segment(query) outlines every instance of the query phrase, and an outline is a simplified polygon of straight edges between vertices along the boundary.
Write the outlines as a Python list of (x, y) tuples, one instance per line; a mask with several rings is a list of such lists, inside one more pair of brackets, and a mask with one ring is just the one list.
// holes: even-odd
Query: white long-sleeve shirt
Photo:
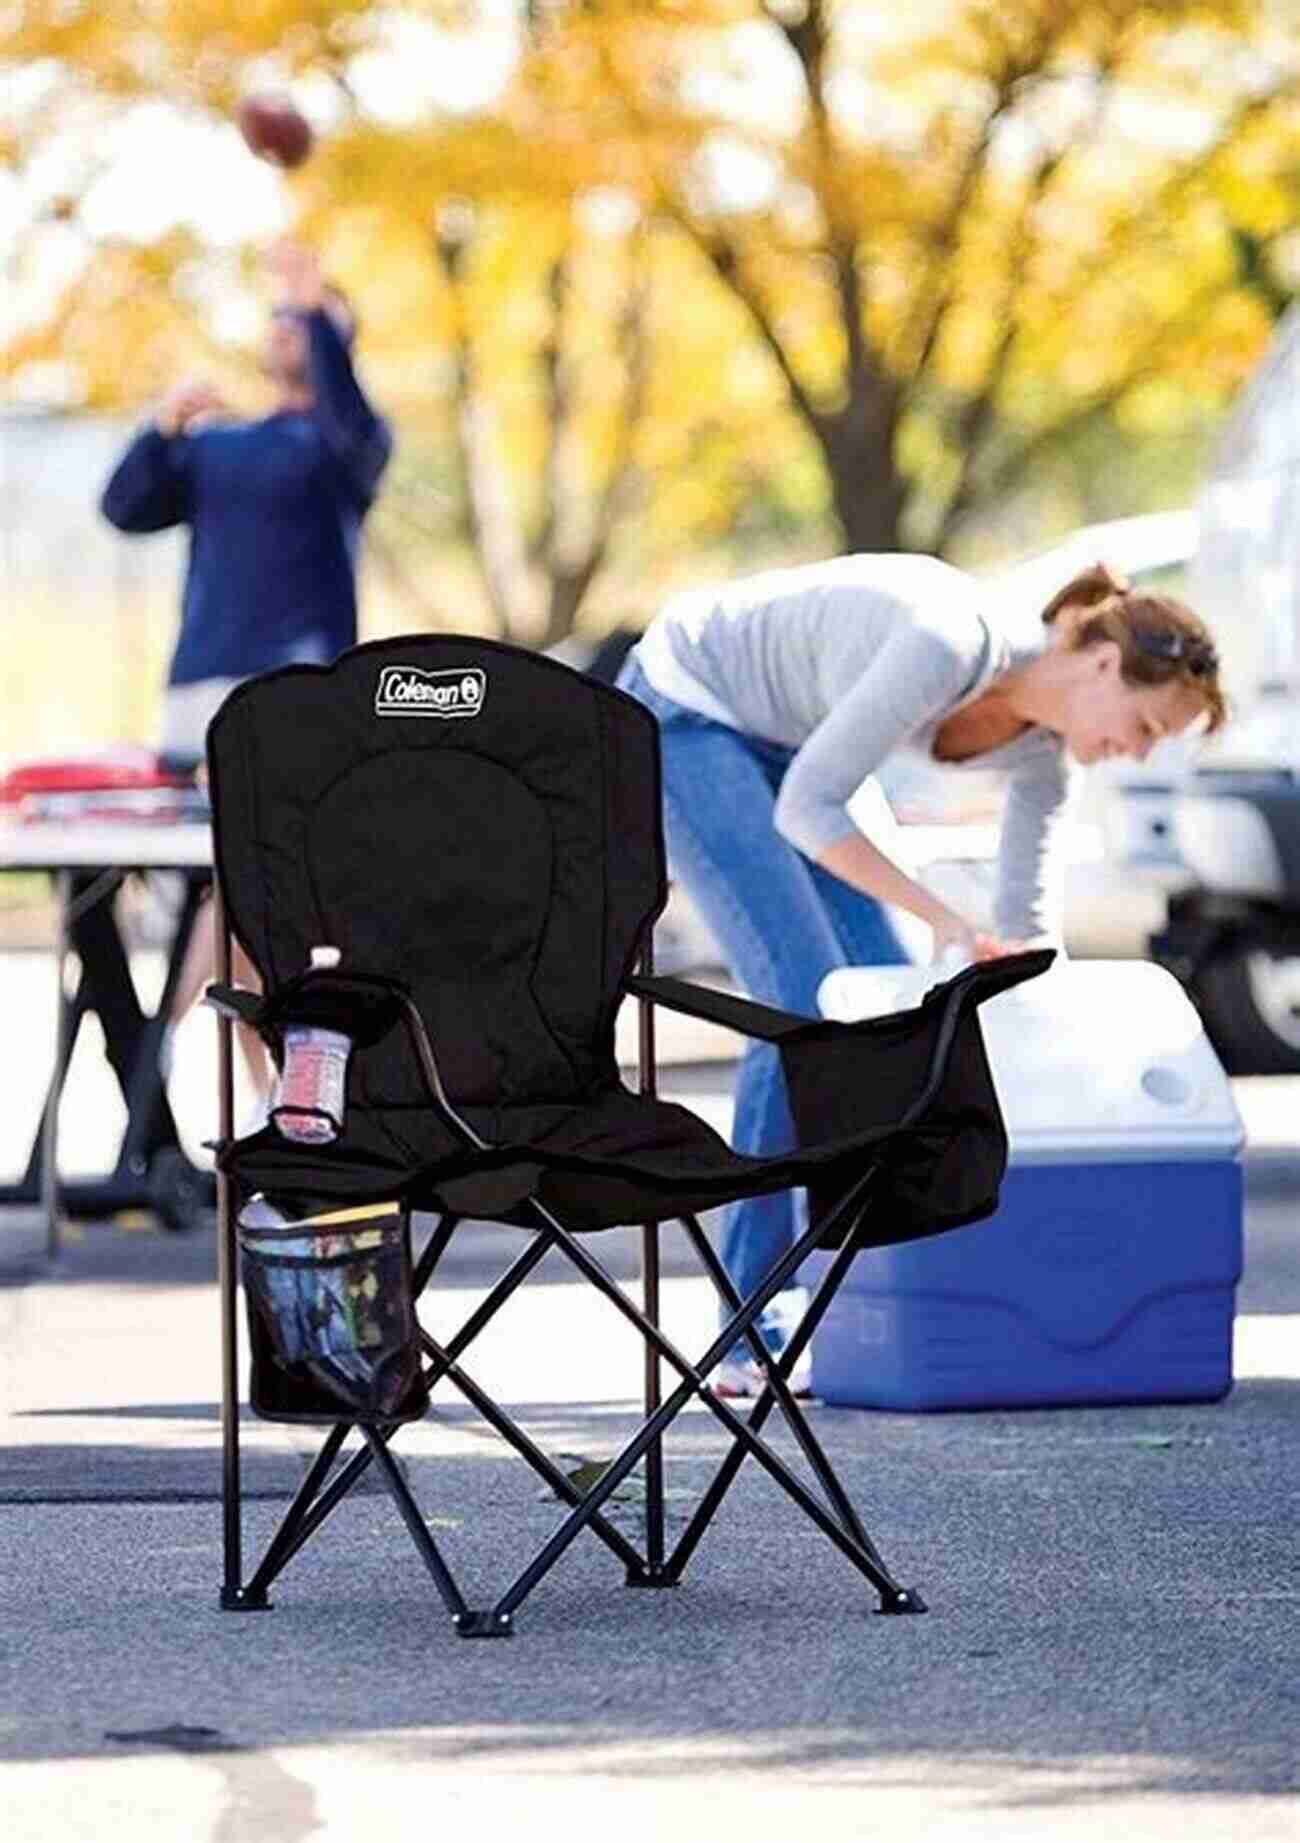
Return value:
[[(642, 638), (636, 655), (658, 692), (702, 715), (796, 751), (774, 809), (777, 829), (792, 845), (816, 861), (832, 843), (856, 830), (847, 806), (853, 794), (889, 757), (916, 750), (931, 760), (938, 725), (1005, 671), (1036, 656), (1047, 642), (1041, 624), (1022, 632), (996, 625), (987, 613), (978, 582), (943, 561), (920, 555), (889, 553), (851, 556), (764, 573), (715, 590), (688, 593), (669, 602)], [(1059, 736), (1035, 726), (997, 748), (944, 767), (994, 772), (1008, 780), (999, 854), (995, 926), (1007, 938), (1031, 938), (1058, 929), (1049, 866), (1054, 827), (1067, 802), (1071, 781)]]

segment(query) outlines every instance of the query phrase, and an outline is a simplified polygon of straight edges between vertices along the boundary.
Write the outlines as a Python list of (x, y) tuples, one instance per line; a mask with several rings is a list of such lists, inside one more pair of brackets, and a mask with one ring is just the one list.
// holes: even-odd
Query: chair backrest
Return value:
[[(233, 691), (209, 728), (208, 753), (217, 872), (231, 927), (257, 967), (268, 993), (306, 969), (314, 946), (338, 947), (343, 971), (397, 979), (413, 997), (430, 1031), (450, 1095), (467, 1104), (573, 1099), (612, 1079), (614, 1017), (623, 983), (666, 898), (657, 730), (653, 717), (631, 697), (533, 653), (470, 637), (420, 635), (351, 648), (330, 667), (293, 666), (248, 682)], [(362, 1100), (386, 1108), (426, 1105), (428, 1095), (408, 1046), (395, 1035), (364, 1057)]]

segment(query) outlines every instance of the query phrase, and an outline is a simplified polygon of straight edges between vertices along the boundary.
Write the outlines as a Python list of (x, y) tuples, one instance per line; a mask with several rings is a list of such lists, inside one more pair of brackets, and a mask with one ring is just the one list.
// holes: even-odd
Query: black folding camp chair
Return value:
[[(813, 1020), (652, 975), (651, 938), (666, 892), (656, 722), (634, 699), (542, 657), (473, 638), (422, 636), (358, 646), (329, 667), (291, 667), (237, 688), (211, 725), (208, 748), (220, 912), (218, 982), (208, 994), (221, 1015), (220, 1286), (222, 1300), (225, 1558), (221, 1605), (234, 1611), (266, 1607), (268, 1586), (372, 1463), (378, 1468), (461, 1636), (508, 1636), (516, 1610), (580, 1532), (591, 1531), (623, 1565), (629, 1586), (675, 1585), (746, 1456), (752, 1456), (876, 1590), (884, 1613), (922, 1612), (922, 1597), (889, 1574), (788, 1383), (856, 1250), (951, 1229), (992, 1211), (1006, 1160), (1006, 1140), (975, 1013), (980, 1000), (1046, 968), (1051, 954), (1030, 953), (964, 972), (901, 1015), (852, 1025)], [(618, 1456), (585, 1491), (473, 1380), (461, 1361), (472, 1341), (549, 1250), (558, 1249), (646, 1341), (645, 1420)], [(570, 1508), (554, 1534), (489, 1607), (468, 1606), (388, 1447), (399, 1425), (424, 1413), (431, 1385), (446, 1377)], [(692, 1112), (655, 1096), (652, 1006), (666, 1005), (777, 1044), (787, 1075), (800, 1149), (775, 1158), (741, 1157)], [(231, 1023), (253, 1024), (279, 1059), (291, 1023), (337, 1029), (353, 1041), (342, 1130), (330, 1143), (296, 1144), (270, 1125), (231, 1139)], [(249, 1308), (252, 1408), (263, 1417), (330, 1425), (319, 1455), (250, 1579), (242, 1572), (235, 1293), (240, 1253)], [(466, 1216), (531, 1229), (534, 1237), (455, 1336), (440, 1344), (420, 1328), (412, 1306)], [(806, 1185), (809, 1227), (748, 1299), (739, 1300), (695, 1214), (733, 1199)], [(678, 1220), (733, 1316), (695, 1363), (659, 1327), (659, 1227)], [(666, 1542), (664, 1432), (692, 1399), (712, 1412), (732, 1440), (725, 1460), (672, 1549)], [(772, 1358), (754, 1324), (817, 1247), (836, 1251), (781, 1359)], [(589, 1248), (591, 1231), (642, 1224), (643, 1306), (638, 1310)], [(742, 1408), (715, 1394), (708, 1377), (739, 1337), (767, 1374), (762, 1395)], [(641, 1002), (641, 1092), (623, 1086), (615, 1056), (615, 1014), (629, 992)], [(645, 1461), (643, 1544), (602, 1514), (612, 1492)], [(760, 1434), (778, 1406), (813, 1475), (809, 1486)], [(260, 995), (229, 986), (230, 929), (260, 972)], [(432, 1239), (413, 1266), (408, 1223), (413, 1209), (438, 1216)], [(252, 1230), (254, 1193), (277, 1205), (288, 1227)], [(289, 1330), (277, 1302), (298, 1300)], [(361, 1445), (339, 1457), (352, 1428)]]

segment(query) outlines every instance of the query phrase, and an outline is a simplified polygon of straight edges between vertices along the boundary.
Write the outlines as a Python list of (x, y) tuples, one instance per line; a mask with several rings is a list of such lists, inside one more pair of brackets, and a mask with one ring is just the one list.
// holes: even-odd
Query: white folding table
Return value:
[[(0, 873), (49, 872), (57, 898), (57, 1011), (54, 1071), (25, 1174), (15, 1183), (0, 1185), (0, 1205), (41, 1205), (45, 1216), (48, 1253), (58, 1252), (60, 1214), (91, 1219), (129, 1208), (150, 1208), (172, 1230), (189, 1226), (212, 1201), (213, 1177), (191, 1161), (181, 1148), (158, 1061), (172, 998), (201, 904), (211, 883), (212, 840), (205, 820), (84, 817), (0, 822)], [(127, 1121), (114, 1170), (98, 1178), (61, 1180), (58, 1168), (58, 1115), (65, 1077), (80, 1024), (93, 1011), (103, 1027), (107, 1053), (127, 1106)], [(162, 997), (152, 1014), (140, 1004), (112, 899), (127, 877), (165, 871), (181, 875), (183, 895), (170, 945)], [(68, 990), (69, 961), (75, 953), (78, 968), (74, 989)]]

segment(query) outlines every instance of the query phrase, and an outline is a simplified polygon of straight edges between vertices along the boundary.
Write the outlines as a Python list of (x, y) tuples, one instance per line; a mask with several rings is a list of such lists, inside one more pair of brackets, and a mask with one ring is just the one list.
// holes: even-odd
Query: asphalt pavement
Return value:
[[(73, 1226), (52, 1268), (31, 1247), (0, 1283), (1, 1832), (8, 1842), (276, 1843), (444, 1832), (492, 1837), (529, 1829), (715, 1843), (719, 1834), (1054, 1843), (1106, 1832), (1145, 1843), (1296, 1843), (1300, 1838), (1300, 1341), (1300, 1160), (1277, 1131), (1247, 1156), (1247, 1268), (1239, 1294), (1234, 1390), (1222, 1403), (924, 1415), (813, 1408), (814, 1420), (883, 1554), (931, 1606), (925, 1618), (875, 1618), (874, 1594), (752, 1464), (675, 1592), (628, 1592), (614, 1558), (587, 1537), (524, 1606), (507, 1644), (457, 1640), (387, 1495), (367, 1483), (287, 1568), (266, 1614), (222, 1613), (214, 1234), (164, 1235), (142, 1222)], [(640, 1357), (607, 1308), (550, 1258), (466, 1364), (561, 1461), (608, 1457), (634, 1424)], [(562, 1514), (534, 1475), (443, 1389), (429, 1418), (395, 1443), (433, 1533), (481, 1598), (508, 1580)], [(245, 1421), (248, 1553), (270, 1536), (315, 1444), (309, 1430)], [(428, 1314), (435, 1332), (456, 1323), (519, 1244), (516, 1232), (466, 1224)], [(708, 1415), (689, 1412), (670, 1445), (669, 1512), (678, 1527), (726, 1443)], [(684, 1345), (707, 1341), (712, 1308), (675, 1235), (666, 1236), (665, 1323)], [(725, 1112), (726, 1063), (677, 1069), (669, 1089)], [(619, 1233), (600, 1239), (611, 1265), (632, 1280), (636, 1238)], [(90, 1116), (70, 1131), (83, 1149), (99, 1128)]]

